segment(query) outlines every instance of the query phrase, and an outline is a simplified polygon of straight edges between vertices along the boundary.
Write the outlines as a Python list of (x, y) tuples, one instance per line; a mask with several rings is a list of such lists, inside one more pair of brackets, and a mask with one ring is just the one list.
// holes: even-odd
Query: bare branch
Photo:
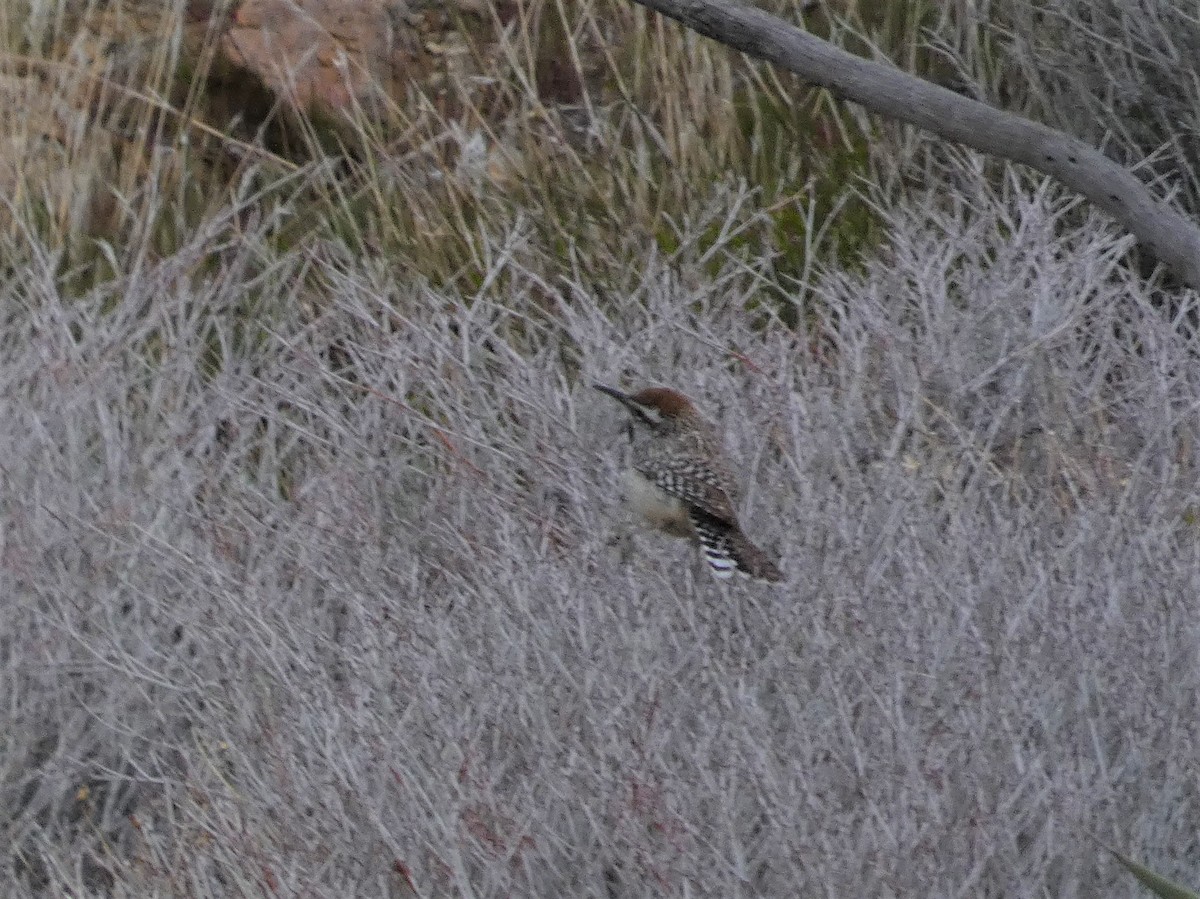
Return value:
[(1092, 147), (1060, 131), (979, 102), (881, 63), (854, 56), (763, 10), (732, 0), (633, 0), (725, 45), (793, 72), (809, 82), (880, 115), (920, 127), (944, 139), (1029, 166), (1057, 179), (1110, 214), (1136, 237), (1141, 245), (1191, 287), (1200, 289), (1200, 227), (1154, 196), (1134, 174)]

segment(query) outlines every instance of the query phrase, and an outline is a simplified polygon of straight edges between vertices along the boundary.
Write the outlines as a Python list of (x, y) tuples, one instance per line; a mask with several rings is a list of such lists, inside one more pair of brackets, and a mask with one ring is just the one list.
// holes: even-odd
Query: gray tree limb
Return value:
[(917, 126), (947, 140), (1026, 165), (1051, 176), (1110, 214), (1151, 254), (1191, 288), (1200, 289), (1200, 227), (1167, 204), (1156, 200), (1148, 188), (1132, 173), (1087, 144), (1058, 130), (960, 95), (895, 68), (850, 54), (767, 12), (735, 0), (633, 0), (717, 41), (788, 70), (814, 85), (828, 89), (835, 97), (852, 101), (877, 114)]

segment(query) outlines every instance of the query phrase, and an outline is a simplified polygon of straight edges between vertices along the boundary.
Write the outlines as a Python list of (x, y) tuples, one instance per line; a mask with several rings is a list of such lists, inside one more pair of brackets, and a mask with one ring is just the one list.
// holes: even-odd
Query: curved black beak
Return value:
[(653, 429), (658, 423), (657, 418), (652, 418), (643, 407), (633, 400), (630, 395), (612, 387), (595, 382), (592, 386), (599, 391), (608, 395), (620, 402), (630, 414), (632, 418), (630, 425), (631, 429), (634, 423), (639, 423)]
[(645, 413), (632, 399), (628, 394), (609, 386), (598, 383), (591, 385), (597, 390), (608, 395), (621, 403), (629, 413), (633, 415), (636, 420), (643, 420), (646, 418)]
[(597, 383), (593, 383), (593, 388), (612, 397), (627, 406), (630, 404), (630, 396), (621, 391), (603, 384)]

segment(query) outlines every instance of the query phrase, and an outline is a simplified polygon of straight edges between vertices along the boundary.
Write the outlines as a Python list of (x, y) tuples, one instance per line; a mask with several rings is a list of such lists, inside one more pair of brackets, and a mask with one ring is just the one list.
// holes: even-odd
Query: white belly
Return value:
[(622, 478), (622, 482), (625, 501), (635, 516), (651, 527), (679, 537), (691, 537), (692, 529), (685, 505), (677, 498), (666, 493), (633, 469), (627, 469)]

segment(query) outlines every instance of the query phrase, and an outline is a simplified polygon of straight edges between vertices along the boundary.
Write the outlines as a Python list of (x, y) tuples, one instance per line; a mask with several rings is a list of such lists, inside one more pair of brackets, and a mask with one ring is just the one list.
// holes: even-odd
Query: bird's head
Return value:
[(697, 414), (694, 404), (688, 397), (673, 389), (662, 387), (648, 387), (631, 394), (600, 384), (593, 384), (594, 388), (620, 401), (632, 415), (635, 422), (654, 430), (666, 430), (685, 420), (693, 419)]

